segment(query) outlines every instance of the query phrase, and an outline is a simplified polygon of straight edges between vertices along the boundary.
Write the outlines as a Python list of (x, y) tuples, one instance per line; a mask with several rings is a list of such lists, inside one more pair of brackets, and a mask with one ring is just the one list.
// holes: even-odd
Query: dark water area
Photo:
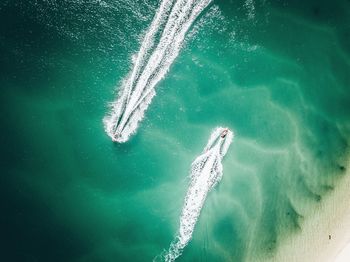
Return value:
[(350, 136), (350, 1), (223, 1), (214, 1), (195, 23), (186, 38), (186, 43), (166, 76), (156, 88), (157, 92), (135, 136), (126, 144), (114, 144), (104, 132), (102, 120), (122, 81), (132, 67), (132, 57), (138, 50), (145, 32), (157, 9), (158, 1), (98, 0), (53, 1), (45, 0), (13, 1), (5, 0), (0, 2), (0, 145), (1, 261), (63, 261), (76, 262), (99, 261), (150, 261), (168, 246), (176, 232), (187, 187), (190, 165), (203, 148), (213, 128), (219, 125), (227, 126), (237, 134), (223, 163), (224, 173), (222, 181), (208, 196), (191, 241), (178, 261), (253, 261), (257, 258), (270, 258), (286, 238), (299, 234), (314, 207), (326, 196), (333, 194), (347, 173)]

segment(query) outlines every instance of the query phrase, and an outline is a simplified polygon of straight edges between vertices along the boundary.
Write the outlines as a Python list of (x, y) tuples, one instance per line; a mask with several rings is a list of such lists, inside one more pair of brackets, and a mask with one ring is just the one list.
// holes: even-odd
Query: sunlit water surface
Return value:
[(149, 261), (168, 247), (179, 226), (179, 220), (189, 182), (190, 163), (200, 154), (215, 126), (227, 126), (235, 132), (235, 139), (223, 161), (223, 179), (208, 195), (193, 233), (193, 238), (178, 261), (252, 261), (273, 255), (286, 238), (300, 233), (304, 223), (316, 205), (336, 190), (346, 173), (350, 133), (350, 1), (288, 1), (256, 0), (214, 1), (190, 28), (180, 52), (164, 78), (156, 86), (157, 91), (135, 135), (126, 144), (115, 144), (105, 133), (102, 120), (108, 111), (108, 103), (114, 100), (121, 82), (133, 67), (133, 56), (137, 53), (158, 5), (157, 1), (108, 0), (104, 1), (82, 0), (69, 1), (5, 0), (0, 3), (0, 100), (1, 131), (0, 136), (0, 183), (2, 239), (0, 261), (72, 261), (76, 262), (99, 261)]

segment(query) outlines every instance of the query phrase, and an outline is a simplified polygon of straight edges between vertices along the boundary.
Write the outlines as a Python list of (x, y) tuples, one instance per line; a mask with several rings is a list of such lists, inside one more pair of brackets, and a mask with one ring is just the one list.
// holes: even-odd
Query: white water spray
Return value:
[(103, 119), (106, 132), (111, 137), (113, 141), (122, 142), (127, 141), (132, 134), (136, 132), (138, 124), (142, 119), (147, 108), (155, 94), (155, 86), (165, 75), (173, 62), (180, 52), (186, 33), (203, 10), (209, 5), (212, 0), (163, 0), (145, 36), (139, 51), (135, 59), (134, 66), (129, 76), (124, 80), (117, 100), (111, 104), (111, 112)]
[(180, 219), (180, 224), (178, 232), (168, 251), (155, 258), (154, 261), (173, 261), (181, 255), (182, 251), (192, 237), (192, 234), (196, 223), (207, 195), (210, 190), (221, 180), (223, 174), (221, 162), (227, 151), (233, 139), (233, 133), (226, 128), (218, 127), (212, 133), (207, 145), (204, 149), (201, 155), (197, 157), (191, 166), (191, 171), (190, 175), (191, 181), (185, 199), (185, 201)]

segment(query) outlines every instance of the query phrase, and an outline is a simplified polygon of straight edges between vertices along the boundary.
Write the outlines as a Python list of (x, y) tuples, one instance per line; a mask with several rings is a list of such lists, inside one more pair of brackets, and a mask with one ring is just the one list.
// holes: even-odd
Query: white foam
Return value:
[(164, 77), (180, 51), (184, 41), (186, 33), (203, 10), (209, 5), (212, 0), (163, 0), (145, 36), (138, 54), (134, 57), (135, 63), (130, 75), (124, 80), (117, 100), (111, 104), (111, 111), (104, 119), (105, 130), (113, 141), (124, 142), (136, 131), (138, 124), (143, 117), (145, 111), (156, 93), (154, 88), (160, 80)]
[(221, 162), (231, 143), (233, 138), (233, 133), (228, 130), (227, 135), (223, 138), (220, 136), (225, 129), (221, 127), (217, 127), (211, 135), (209, 140), (201, 155), (197, 157), (191, 165), (190, 182), (189, 188), (187, 192), (180, 220), (179, 230), (174, 240), (170, 245), (169, 250), (163, 254), (155, 258), (154, 261), (173, 261), (181, 255), (182, 251), (192, 237), (193, 231), (205, 200), (208, 193), (222, 178), (222, 170), (223, 170)]
[(248, 13), (248, 19), (251, 20), (255, 18), (255, 5), (253, 0), (246, 0), (244, 4), (244, 5), (247, 9)]

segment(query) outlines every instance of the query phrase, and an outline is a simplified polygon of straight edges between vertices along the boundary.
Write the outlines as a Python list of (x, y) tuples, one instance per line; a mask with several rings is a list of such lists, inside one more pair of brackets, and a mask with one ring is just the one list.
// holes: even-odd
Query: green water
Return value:
[(276, 252), (284, 239), (300, 233), (304, 221), (324, 196), (332, 194), (345, 175), (350, 143), (350, 1), (252, 1), (215, 1), (196, 23), (187, 37), (186, 44), (165, 78), (157, 86), (157, 93), (137, 132), (127, 144), (113, 144), (103, 130), (102, 120), (120, 82), (131, 69), (131, 56), (137, 52), (142, 38), (156, 11), (157, 1), (108, 0), (104, 1), (77, 0), (73, 1), (3, 0), (0, 4), (0, 110), (1, 128), (0, 135), (1, 261), (72, 261), (76, 262), (99, 261), (150, 261), (168, 246), (176, 232), (187, 187), (190, 164), (203, 148), (213, 128), (218, 125), (228, 126), (237, 134), (223, 162), (224, 176), (219, 185), (210, 192), (190, 242), (179, 261), (253, 261), (257, 258), (268, 258)]

